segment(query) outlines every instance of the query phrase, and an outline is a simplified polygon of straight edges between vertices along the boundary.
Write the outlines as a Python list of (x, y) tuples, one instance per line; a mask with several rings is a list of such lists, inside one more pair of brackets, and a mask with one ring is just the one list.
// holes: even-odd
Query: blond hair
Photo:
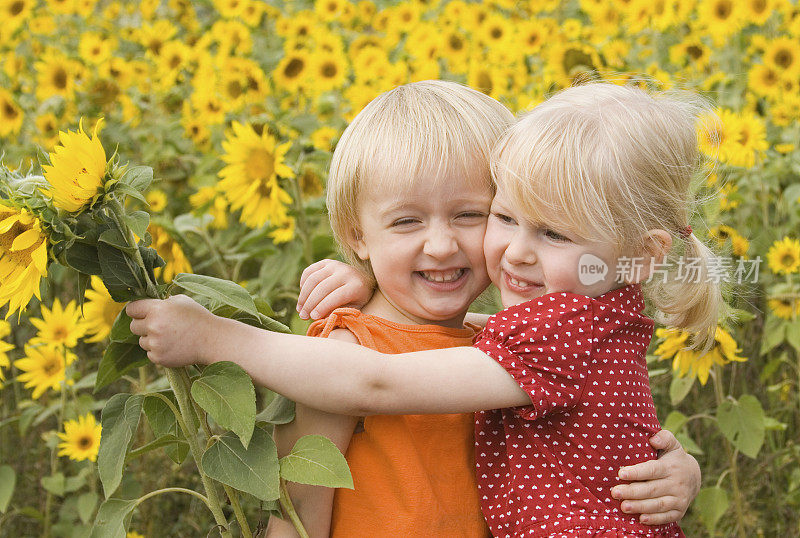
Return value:
[(644, 253), (649, 230), (659, 229), (671, 232), (673, 249), (699, 261), (700, 282), (682, 281), (672, 273), (662, 282), (651, 282), (645, 289), (660, 321), (696, 333), (695, 345), (705, 347), (712, 343), (721, 301), (719, 285), (706, 278), (713, 253), (693, 234), (686, 234), (691, 209), (693, 181), (698, 175), (700, 161), (695, 126), (696, 118), (710, 107), (699, 97), (687, 94), (650, 94), (638, 88), (607, 83), (590, 83), (561, 91), (525, 115), (508, 130), (496, 147), (493, 159), (493, 175), (498, 185), (532, 222), (547, 223), (586, 239), (613, 243), (619, 247), (616, 256)]
[(496, 100), (463, 85), (445, 81), (431, 80), (406, 84), (378, 96), (359, 113), (345, 130), (334, 151), (327, 183), (327, 205), (332, 230), (342, 252), (349, 262), (374, 279), (369, 263), (358, 258), (351, 245), (353, 232), (359, 228), (359, 208), (364, 196), (376, 188), (400, 191), (413, 187), (417, 181), (440, 181), (444, 178), (460, 177), (466, 182), (492, 188), (489, 161), (494, 144), (513, 119), (511, 112)]

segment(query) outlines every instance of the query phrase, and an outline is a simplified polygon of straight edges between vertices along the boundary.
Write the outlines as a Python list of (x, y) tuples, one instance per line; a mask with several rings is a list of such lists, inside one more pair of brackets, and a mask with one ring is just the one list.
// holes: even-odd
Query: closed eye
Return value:
[(393, 227), (408, 225), (414, 224), (414, 223), (418, 222), (417, 219), (411, 218), (400, 218), (392, 222), (390, 226)]
[(458, 218), (479, 219), (486, 218), (486, 214), (482, 212), (478, 211), (465, 211), (457, 215), (457, 219)]
[(569, 238), (553, 230), (549, 229), (545, 229), (543, 233), (545, 236), (554, 241), (561, 242), (569, 242), (570, 240)]
[(515, 225), (518, 223), (511, 217), (502, 213), (494, 212), (493, 216), (504, 224)]

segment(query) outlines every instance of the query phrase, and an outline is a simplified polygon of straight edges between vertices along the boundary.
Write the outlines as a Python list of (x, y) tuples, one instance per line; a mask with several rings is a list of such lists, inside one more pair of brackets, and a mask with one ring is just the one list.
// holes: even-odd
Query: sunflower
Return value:
[(217, 191), (214, 187), (207, 186), (201, 188), (194, 194), (190, 196), (190, 204), (197, 210), (205, 211), (212, 216), (211, 227), (218, 229), (226, 229), (228, 226), (228, 205), (223, 195)]
[(766, 128), (763, 121), (754, 114), (743, 112), (737, 115), (738, 133), (735, 141), (739, 149), (730, 155), (727, 161), (730, 165), (751, 168), (764, 157), (764, 152), (768, 149), (769, 145), (766, 139)]
[(311, 58), (307, 50), (300, 49), (287, 52), (278, 64), (272, 74), (277, 86), (290, 92), (294, 92), (302, 86), (310, 70)]
[(715, 332), (715, 340), (713, 348), (706, 352), (694, 350), (686, 347), (690, 335), (685, 331), (675, 328), (662, 328), (656, 330), (656, 337), (662, 339), (654, 354), (663, 360), (672, 358), (673, 364), (673, 369), (677, 371), (679, 376), (683, 377), (688, 374), (700, 380), (701, 384), (706, 384), (711, 368), (716, 364), (722, 366), (731, 362), (741, 362), (747, 359), (737, 355), (741, 350), (731, 335), (723, 329), (718, 326)]
[(286, 220), (286, 204), (290, 204), (293, 199), (279, 186), (278, 177), (293, 178), (295, 173), (284, 162), (284, 156), (291, 146), (290, 142), (279, 145), (265, 128), (259, 137), (251, 125), (233, 122), (232, 131), (227, 134), (227, 138), (222, 144), (226, 152), (221, 159), (228, 164), (218, 173), (221, 179), (218, 186), (234, 210), (241, 209), (240, 221), (253, 229), (262, 226), (267, 222)]
[(125, 304), (115, 302), (108, 292), (100, 277), (92, 275), (91, 280), (91, 288), (85, 291), (85, 301), (83, 305), (83, 322), (87, 335), (86, 342), (98, 342), (103, 340), (108, 336), (117, 317)]
[(309, 74), (310, 78), (309, 87), (319, 93), (336, 89), (342, 86), (346, 82), (348, 65), (345, 57), (341, 54), (329, 53), (331, 54), (315, 54)]
[(81, 58), (87, 63), (97, 65), (107, 62), (111, 58), (116, 46), (113, 40), (104, 38), (96, 32), (86, 32), (81, 37), (78, 50)]
[(213, 4), (221, 16), (227, 18), (234, 18), (239, 17), (243, 14), (246, 4), (246, 0), (213, 0)]
[(287, 217), (284, 222), (278, 223), (276, 229), (270, 232), (269, 235), (272, 239), (274, 244), (281, 244), (292, 240), (295, 235), (295, 219), (292, 217)]
[(210, 88), (205, 88), (197, 87), (192, 95), (190, 99), (191, 105), (196, 112), (195, 120), (202, 122), (206, 126), (210, 125), (221, 124), (225, 121), (225, 110), (222, 102), (218, 95)]
[(777, 274), (789, 274), (798, 272), (800, 269), (800, 241), (795, 239), (791, 239), (787, 236), (781, 240), (774, 242), (767, 253), (767, 259), (770, 269)]
[(328, 152), (333, 149), (333, 142), (339, 133), (338, 129), (328, 126), (323, 126), (313, 132), (310, 136), (311, 141), (314, 147), (319, 150)]
[(164, 228), (156, 224), (152, 223), (148, 226), (148, 231), (152, 237), (152, 246), (165, 261), (166, 265), (155, 270), (155, 275), (160, 278), (165, 282), (170, 282), (175, 275), (179, 273), (191, 273), (192, 270), (191, 265), (181, 247), (169, 234)]
[(77, 358), (75, 354), (64, 348), (49, 345), (41, 346), (25, 345), (25, 358), (14, 361), (14, 366), (24, 372), (18, 376), (18, 380), (25, 383), (25, 388), (33, 388), (32, 398), (37, 399), (48, 389), (60, 390), (61, 384), (65, 379), (66, 366), (74, 362)]
[(75, 461), (81, 461), (86, 460), (95, 461), (98, 453), (101, 436), (101, 425), (96, 423), (94, 415), (90, 413), (86, 415), (78, 417), (78, 420), (69, 420), (64, 423), (64, 433), (58, 433), (58, 437), (63, 441), (58, 444), (59, 451), (57, 456), (66, 456)]
[(84, 131), (81, 123), (77, 132), (68, 131), (58, 133), (61, 143), (50, 155), (51, 165), (43, 165), (44, 175), (51, 187), (43, 193), (53, 198), (54, 206), (69, 212), (77, 212), (94, 202), (102, 193), (106, 172), (106, 155), (97, 134), (102, 122), (102, 118), (96, 125), (91, 140)]
[(34, 120), (36, 127), (37, 134), (35, 136), (35, 140), (48, 151), (52, 151), (58, 140), (58, 118), (52, 113), (46, 113), (39, 116)]
[(16, 135), (20, 130), (22, 126), (24, 118), (24, 114), (22, 110), (13, 98), (12, 94), (3, 88), (0, 88), (0, 137), (6, 137)]
[(41, 60), (34, 64), (34, 69), (37, 73), (36, 90), (36, 96), (40, 101), (44, 101), (53, 96), (61, 96), (68, 99), (73, 95), (79, 80), (84, 77), (84, 69), (82, 65), (75, 61), (68, 58), (59, 52), (49, 51), (43, 55)]
[(688, 67), (696, 71), (703, 71), (708, 67), (712, 50), (698, 37), (692, 37), (690, 36), (680, 43), (669, 48), (669, 54), (670, 62), (681, 67)]
[(774, 0), (745, 0), (742, 2), (745, 13), (746, 20), (751, 24), (758, 25), (763, 25), (770, 17), (773, 13), (776, 7)]
[(146, 200), (149, 205), (152, 212), (158, 213), (162, 211), (166, 208), (167, 204), (167, 197), (166, 193), (160, 190), (157, 189), (149, 191), (146, 195)]
[(0, 12), (4, 23), (12, 32), (23, 24), (30, 15), (36, 3), (34, 0), (0, 0)]
[(697, 14), (698, 22), (706, 28), (708, 35), (712, 37), (716, 45), (722, 45), (728, 37), (737, 32), (746, 22), (744, 17), (745, 11), (740, 2), (736, 0), (700, 0), (697, 10)]
[(758, 64), (753, 66), (748, 73), (748, 87), (756, 95), (773, 98), (779, 97), (781, 93), (781, 77), (778, 71), (772, 67), (766, 65)]
[(791, 320), (796, 319), (800, 314), (800, 299), (796, 298), (785, 297), (783, 298), (773, 298), (768, 300), (768, 305), (775, 316), (782, 319)]
[(549, 48), (547, 55), (546, 72), (560, 87), (567, 87), (585, 78), (592, 78), (603, 66), (602, 60), (597, 52), (592, 46), (578, 42), (558, 43)]
[(42, 318), (30, 318), (30, 322), (38, 329), (38, 334), (30, 340), (30, 344), (44, 344), (72, 348), (76, 346), (79, 338), (83, 337), (87, 331), (87, 327), (81, 322), (79, 309), (74, 300), (69, 303), (63, 308), (60, 301), (57, 297), (51, 310), (42, 305), (41, 310)]
[(13, 207), (0, 202), (0, 306), (9, 303), (7, 317), (17, 310), (23, 311), (33, 295), (40, 299), (39, 285), (41, 278), (47, 275), (47, 238), (42, 230), (40, 221), (25, 209)]
[(800, 45), (796, 39), (788, 37), (780, 37), (773, 40), (768, 43), (763, 55), (763, 63), (773, 68), (787, 78), (796, 77), (800, 74)]
[(727, 162), (732, 158), (736, 159), (736, 153), (741, 150), (738, 141), (741, 132), (737, 115), (731, 111), (724, 109), (717, 109), (714, 113), (706, 114), (700, 117), (697, 127), (699, 149), (705, 154), (721, 162)]
[(2, 388), (5, 380), (3, 369), (9, 367), (10, 363), (7, 352), (15, 349), (13, 345), (1, 340), (10, 334), (10, 325), (7, 321), (0, 320), (0, 388)]
[(143, 535), (135, 531), (128, 531), (126, 535), (126, 538), (145, 538)]

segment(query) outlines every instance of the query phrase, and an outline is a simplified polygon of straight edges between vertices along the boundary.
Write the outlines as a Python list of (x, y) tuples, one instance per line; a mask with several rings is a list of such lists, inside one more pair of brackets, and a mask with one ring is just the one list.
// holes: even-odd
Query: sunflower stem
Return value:
[(280, 480), (280, 497), (279, 502), (282, 507), (284, 512), (290, 519), (301, 538), (310, 538), (302, 523), (294, 507), (288, 492), (286, 482), (282, 477)]
[[(727, 438), (725, 445), (729, 463), (728, 471), (730, 472), (731, 482), (734, 495), (734, 503), (736, 515), (736, 535), (740, 536), (744, 536), (746, 527), (743, 497), (739, 486), (737, 460), (738, 451), (734, 450)], [(715, 365), (710, 372), (716, 398), (717, 406), (719, 408), (725, 400), (725, 396), (723, 392), (720, 368)]]

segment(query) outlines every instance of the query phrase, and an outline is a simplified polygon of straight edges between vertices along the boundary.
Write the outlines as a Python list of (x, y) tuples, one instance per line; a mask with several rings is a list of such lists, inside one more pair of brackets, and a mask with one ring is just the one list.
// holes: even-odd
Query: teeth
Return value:
[(444, 271), (420, 271), (420, 274), (427, 280), (434, 282), (451, 282), (456, 280), (461, 277), (465, 270), (463, 268), (455, 270), (443, 272)]
[(516, 278), (510, 277), (509, 278), (510, 282), (514, 285), (518, 287), (527, 287), (531, 285), (531, 284), (525, 281), (517, 280)]

